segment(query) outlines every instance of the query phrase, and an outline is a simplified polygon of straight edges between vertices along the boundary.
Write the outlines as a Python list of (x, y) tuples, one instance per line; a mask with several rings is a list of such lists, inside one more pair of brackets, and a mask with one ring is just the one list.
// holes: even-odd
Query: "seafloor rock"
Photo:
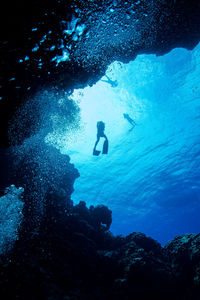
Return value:
[[(186, 235), (176, 238), (164, 248), (157, 242), (141, 233), (133, 233), (126, 237), (119, 236), (115, 237), (101, 225), (97, 227), (94, 223), (92, 211), (85, 206), (83, 201), (66, 212), (64, 208), (57, 210), (58, 200), (56, 194), (52, 195), (52, 200), (48, 205), (44, 216), (37, 231), (25, 235), (21, 232), (19, 238), (14, 247), (7, 256), (1, 256), (0, 288), (2, 299), (95, 299), (104, 300), (111, 299), (115, 300), (134, 299), (140, 300), (147, 299), (198, 300), (200, 288), (197, 284), (200, 251), (199, 246), (199, 235)], [(103, 224), (105, 220), (100, 211), (97, 221)], [(191, 271), (195, 277), (195, 284), (191, 284)]]
[(105, 299), (114, 278), (117, 274), (118, 265), (114, 263), (112, 259), (99, 255), (98, 250), (105, 250), (114, 239), (110, 234), (100, 227), (97, 229), (92, 224), (92, 216), (90, 224), (87, 217), (91, 214), (88, 208), (88, 215), (85, 219), (85, 213), (81, 218), (80, 210), (78, 214), (75, 206), (71, 211), (71, 213), (59, 210), (59, 218), (55, 218), (56, 213), (55, 209), (57, 201), (55, 194), (55, 202), (48, 205), (48, 212), (40, 224), (40, 228), (35, 232), (26, 235), (22, 235), (17, 242), (14, 249), (10, 252), (9, 259), (2, 257), (1, 271), (0, 275), (1, 279), (1, 294), (8, 299), (76, 299)]
[[(165, 246), (166, 254), (168, 257), (174, 273), (176, 277), (177, 287), (179, 286), (180, 294), (183, 293), (183, 298), (189, 299), (198, 299), (200, 294), (200, 234), (183, 234), (185, 235), (178, 236), (173, 240), (171, 241)], [(199, 295), (197, 298), (195, 298), (195, 295)]]
[[(163, 249), (160, 244), (151, 238), (144, 235), (144, 234), (135, 232), (121, 240), (120, 248), (113, 250), (113, 255), (117, 261), (121, 269), (121, 277), (115, 280), (116, 298), (117, 299), (132, 299), (134, 294), (135, 299), (173, 299), (174, 287), (174, 278), (171, 271), (171, 267), (165, 256)], [(118, 298), (117, 295), (122, 295)], [(112, 255), (108, 256), (112, 258)]]

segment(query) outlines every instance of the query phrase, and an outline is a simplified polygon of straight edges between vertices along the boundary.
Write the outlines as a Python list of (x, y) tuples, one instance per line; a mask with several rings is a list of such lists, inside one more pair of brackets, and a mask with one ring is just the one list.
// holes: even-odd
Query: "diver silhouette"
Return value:
[(124, 118), (128, 120), (127, 121), (132, 125), (132, 128), (130, 129), (132, 129), (137, 125), (133, 119), (128, 115), (130, 114), (123, 114)]
[(107, 83), (111, 85), (111, 87), (116, 87), (118, 84), (117, 80), (114, 81), (110, 79), (106, 74), (105, 77), (109, 80), (100, 80)]
[(107, 154), (108, 152), (108, 140), (104, 132), (105, 128), (105, 123), (101, 121), (98, 121), (97, 124), (97, 139), (95, 143), (93, 151), (93, 155), (97, 156), (99, 155), (101, 151), (97, 150), (96, 151), (96, 147), (101, 137), (105, 138), (105, 141), (104, 141), (102, 154)]

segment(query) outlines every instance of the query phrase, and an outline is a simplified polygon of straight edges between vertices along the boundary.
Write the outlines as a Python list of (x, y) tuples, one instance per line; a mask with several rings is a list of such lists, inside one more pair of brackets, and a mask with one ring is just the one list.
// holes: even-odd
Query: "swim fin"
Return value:
[(107, 154), (108, 152), (108, 140), (105, 140), (103, 145), (103, 149), (102, 154)]
[(93, 152), (94, 157), (95, 156), (99, 156), (99, 155), (101, 151), (94, 149)]

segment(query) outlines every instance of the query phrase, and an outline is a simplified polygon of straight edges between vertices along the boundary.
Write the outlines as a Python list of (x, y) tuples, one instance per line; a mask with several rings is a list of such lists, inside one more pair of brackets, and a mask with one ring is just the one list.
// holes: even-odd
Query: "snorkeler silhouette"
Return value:
[(93, 151), (93, 155), (97, 156), (99, 155), (101, 151), (97, 150), (96, 151), (96, 147), (101, 137), (104, 137), (105, 139), (103, 146), (103, 149), (102, 154), (107, 154), (108, 152), (108, 140), (104, 132), (105, 128), (105, 123), (101, 121), (98, 121), (97, 124), (97, 142), (96, 140), (95, 145)]
[(113, 81), (106, 75), (104, 76), (109, 80), (100, 80), (107, 83), (111, 85), (111, 87), (116, 87), (118, 84), (117, 80)]
[(134, 127), (130, 128), (132, 129), (137, 125), (133, 119), (127, 114), (123, 114), (124, 118), (128, 120), (127, 121)]

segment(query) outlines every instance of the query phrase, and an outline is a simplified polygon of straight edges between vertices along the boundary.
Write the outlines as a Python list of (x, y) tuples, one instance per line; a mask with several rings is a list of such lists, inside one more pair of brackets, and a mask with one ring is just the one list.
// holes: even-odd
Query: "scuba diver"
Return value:
[(109, 80), (100, 80), (107, 83), (111, 85), (111, 87), (116, 87), (118, 84), (117, 80), (113, 81), (106, 75), (104, 76)]
[(127, 120), (132, 126), (131, 130), (137, 125), (133, 119), (128, 115), (130, 114), (123, 114), (124, 118), (127, 119)]
[(96, 147), (101, 137), (104, 137), (105, 139), (103, 146), (103, 149), (102, 154), (107, 154), (108, 152), (108, 140), (104, 132), (105, 128), (105, 123), (101, 121), (98, 121), (97, 124), (97, 139), (95, 143), (95, 145), (93, 151), (93, 155), (97, 156), (99, 155), (101, 151), (97, 150), (96, 151)]

